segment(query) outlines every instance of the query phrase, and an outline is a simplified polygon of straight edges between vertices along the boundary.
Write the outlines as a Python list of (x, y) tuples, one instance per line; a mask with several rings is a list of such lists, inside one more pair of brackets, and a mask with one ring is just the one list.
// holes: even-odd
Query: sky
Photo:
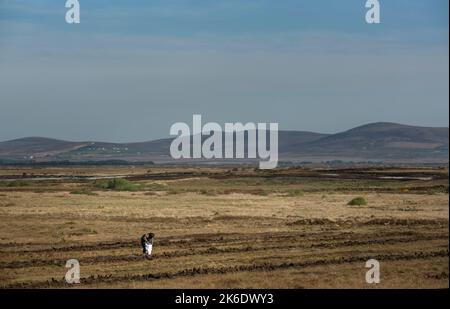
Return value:
[(66, 24), (65, 0), (0, 0), (0, 141), (30, 136), (39, 136), (78, 141), (134, 142), (168, 137), (171, 124), (181, 121), (192, 125), (192, 114), (201, 114), (204, 122), (213, 121), (222, 125), (226, 122), (278, 122), (280, 130), (301, 130), (328, 133), (343, 131), (362, 124), (382, 121), (424, 126), (449, 126), (449, 51), (448, 0), (381, 0), (381, 24), (366, 24), (365, 0), (114, 0), (79, 0), (81, 11), (81, 24)]

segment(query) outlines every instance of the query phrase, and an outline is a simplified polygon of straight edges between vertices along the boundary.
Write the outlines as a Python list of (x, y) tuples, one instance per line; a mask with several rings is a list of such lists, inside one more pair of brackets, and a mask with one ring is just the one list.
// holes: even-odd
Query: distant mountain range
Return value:
[[(405, 163), (448, 163), (449, 127), (422, 127), (380, 122), (361, 126), (336, 134), (324, 134), (300, 131), (279, 131), (279, 160), (298, 162), (304, 161), (315, 162), (336, 160), (347, 161), (374, 161), (390, 163), (400, 162)], [(151, 161), (164, 163), (172, 161), (169, 150), (173, 138), (169, 138), (145, 142), (129, 143), (83, 142), (73, 142), (40, 137), (29, 137), (8, 141), (0, 142), (0, 160), (19, 161), (33, 160), (38, 162), (59, 160), (82, 161), (108, 160), (115, 159), (130, 161)]]

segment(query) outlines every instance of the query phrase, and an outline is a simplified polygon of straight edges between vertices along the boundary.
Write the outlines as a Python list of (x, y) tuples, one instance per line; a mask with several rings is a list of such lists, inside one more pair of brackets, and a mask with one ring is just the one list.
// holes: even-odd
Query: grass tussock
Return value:
[(353, 206), (360, 206), (367, 205), (367, 201), (362, 197), (357, 197), (353, 199), (346, 205)]
[(98, 194), (87, 189), (83, 188), (84, 189), (79, 189), (71, 191), (70, 194), (88, 195), (94, 196), (92, 195), (98, 195)]
[(288, 197), (299, 197), (304, 196), (304, 191), (299, 189), (289, 189), (288, 191), (287, 189), (287, 193), (286, 191)]
[(119, 178), (113, 178), (115, 179), (105, 180), (98, 180), (94, 182), (94, 187), (101, 189), (113, 190), (118, 191), (136, 191), (141, 189), (144, 187), (142, 184), (134, 183), (125, 179)]

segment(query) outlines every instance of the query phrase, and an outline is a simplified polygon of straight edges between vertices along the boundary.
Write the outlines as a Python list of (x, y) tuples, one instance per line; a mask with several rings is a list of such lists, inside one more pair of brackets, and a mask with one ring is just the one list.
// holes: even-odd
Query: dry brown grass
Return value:
[[(36, 188), (43, 185), (34, 183), (30, 186), (0, 188), (0, 279), (4, 287), (65, 287), (62, 280), (66, 271), (65, 260), (72, 258), (80, 259), (83, 282), (79, 287), (222, 288), (318, 288), (374, 288), (364, 282), (365, 260), (370, 257), (379, 258), (382, 265), (382, 282), (375, 287), (396, 288), (425, 288), (448, 287), (448, 193), (439, 192), (401, 191), (403, 187), (432, 186), (429, 182), (406, 181), (346, 180), (347, 191), (339, 191), (344, 181), (337, 179), (319, 179), (306, 177), (295, 179), (278, 177), (269, 180), (253, 177), (238, 178), (232, 176), (221, 179), (189, 176), (178, 179), (141, 179), (142, 190), (134, 192), (118, 192), (110, 190), (95, 190), (96, 195), (70, 194), (76, 188), (92, 188), (90, 182), (57, 181), (39, 193)], [(135, 174), (135, 169), (111, 168), (74, 170), (74, 168), (45, 170), (52, 173), (102, 175)], [(139, 243), (139, 235), (149, 231), (156, 233), (154, 260), (148, 261), (142, 258)], [(348, 200), (362, 195), (369, 203), (362, 206), (347, 206)], [(200, 170), (217, 176), (226, 173), (218, 169)], [(400, 188), (396, 191), (382, 191), (385, 187)], [(12, 175), (11, 169), (0, 173)], [(177, 194), (168, 194), (172, 189)], [(267, 194), (258, 194), (259, 189)]]

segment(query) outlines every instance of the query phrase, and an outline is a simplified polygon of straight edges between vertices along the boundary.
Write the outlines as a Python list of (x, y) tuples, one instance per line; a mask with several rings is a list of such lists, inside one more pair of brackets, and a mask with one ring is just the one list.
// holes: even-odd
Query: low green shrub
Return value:
[(367, 205), (367, 201), (362, 197), (358, 197), (353, 199), (346, 205), (352, 206), (356, 206)]
[(76, 189), (78, 190), (74, 190), (70, 192), (70, 194), (74, 194), (91, 195), (98, 195), (98, 194), (87, 189)]
[(286, 192), (289, 197), (294, 197), (303, 196), (304, 194), (304, 193), (302, 190), (298, 189), (288, 189), (290, 190), (286, 190), (288, 191)]
[(141, 184), (134, 183), (125, 179), (119, 178), (113, 178), (115, 179), (105, 180), (98, 180), (93, 183), (96, 188), (113, 190), (118, 191), (135, 191), (143, 188), (144, 186)]

